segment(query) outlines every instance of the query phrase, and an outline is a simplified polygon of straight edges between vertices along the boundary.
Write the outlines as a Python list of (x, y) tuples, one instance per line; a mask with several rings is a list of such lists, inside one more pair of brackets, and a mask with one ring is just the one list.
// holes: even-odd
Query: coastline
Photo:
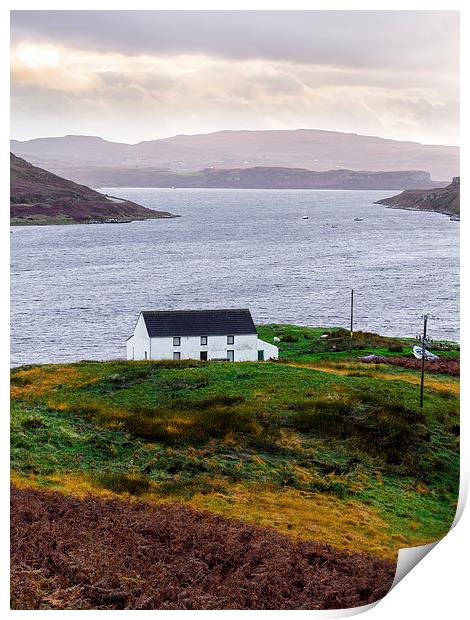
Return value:
[(460, 221), (460, 214), (454, 214), (444, 211), (438, 211), (434, 209), (428, 209), (419, 207), (405, 206), (391, 204), (387, 204), (382, 201), (377, 201), (373, 204), (380, 204), (385, 206), (390, 209), (403, 210), (419, 212), (437, 213), (438, 214), (445, 215), (452, 221)]
[(45, 218), (39, 218), (35, 221), (33, 217), (26, 218), (30, 221), (13, 221), (19, 218), (10, 218), (10, 227), (44, 226), (78, 225), (120, 224), (127, 224), (135, 222), (159, 219), (173, 219), (181, 217), (181, 215), (164, 212), (157, 212), (161, 215), (154, 217), (137, 218), (125, 219), (111, 218), (104, 220), (98, 220), (80, 221), (64, 219), (63, 221), (54, 221), (55, 217), (48, 220)]

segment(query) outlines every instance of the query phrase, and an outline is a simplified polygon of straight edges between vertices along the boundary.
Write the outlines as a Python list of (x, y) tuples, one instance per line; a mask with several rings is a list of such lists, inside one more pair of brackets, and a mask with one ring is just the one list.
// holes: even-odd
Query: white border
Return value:
[[(415, 569), (390, 592), (382, 601), (367, 612), (370, 619), (395, 619), (400, 615), (409, 618), (439, 618), (448, 617), (456, 620), (465, 617), (468, 612), (467, 598), (468, 584), (468, 560), (470, 548), (470, 518), (468, 508), (456, 526)], [(294, 1), (289, 2), (245, 0), (230, 2), (201, 1), (197, 3), (178, 0), (172, 2), (135, 0), (131, 2), (120, 1), (83, 0), (79, 2), (68, 2), (66, 9), (115, 10), (134, 9), (223, 10), (312, 10), (316, 9), (343, 10), (460, 10), (462, 27), (461, 48), (462, 75), (468, 74), (469, 45), (468, 10), (463, 2), (410, 1), (380, 2)], [(9, 255), (8, 181), (9, 157), (6, 147), (1, 152), (1, 186), (4, 196), (2, 215), (0, 254), (3, 268), (0, 272), (4, 292), (0, 306), (1, 322), (4, 329), (2, 356), (1, 387), (4, 405), (2, 409), (4, 428), (1, 434), (2, 450), (1, 489), (4, 509), (1, 515), (1, 560), (0, 565), (1, 609), (18, 618), (31, 614), (38, 618), (53, 612), (56, 619), (65, 614), (78, 614), (83, 612), (9, 611), (8, 580), (8, 536), (9, 516), (6, 508), (9, 490), (8, 477), (8, 445), (7, 410), (9, 354), (8, 345), (9, 305), (8, 287)], [(36, 10), (41, 9), (64, 10), (64, 3), (57, 1), (34, 2), (17, 0), (1, 10), (0, 36), (3, 95), (0, 100), (2, 109), (2, 128), (5, 146), (9, 137), (9, 105), (6, 86), (9, 78), (9, 10)], [(468, 401), (466, 355), (468, 334), (463, 320), (461, 338), (464, 357), (462, 368), (462, 416), (461, 501), (466, 497), (469, 477)], [(229, 611), (173, 612), (153, 611), (157, 616), (170, 612), (174, 618), (188, 613), (202, 618), (208, 614), (232, 618), (240, 613), (274, 617), (295, 613), (299, 617), (335, 617), (353, 615), (354, 609), (341, 612), (321, 612), (301, 611), (291, 612)], [(464, 214), (461, 223), (462, 239), (469, 239), (466, 211), (469, 203), (465, 177), (463, 179), (461, 200)], [(468, 316), (468, 285), (462, 280), (461, 316)], [(467, 246), (463, 245), (461, 255), (462, 273), (466, 274), (469, 255)], [(469, 109), (466, 81), (462, 86), (462, 112)], [(463, 141), (461, 170), (463, 178), (467, 169), (467, 150)], [(463, 114), (460, 133), (465, 137), (468, 130), (467, 114)], [(118, 612), (88, 611), (86, 616), (105, 615)], [(145, 611), (130, 611), (129, 614), (145, 614)]]

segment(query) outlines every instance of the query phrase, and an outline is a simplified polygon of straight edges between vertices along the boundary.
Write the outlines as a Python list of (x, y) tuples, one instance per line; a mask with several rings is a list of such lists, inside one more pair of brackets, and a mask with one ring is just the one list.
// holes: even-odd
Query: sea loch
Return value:
[(349, 318), (349, 288), (355, 288), (355, 328), (391, 335), (412, 336), (419, 332), (423, 311), (431, 314), (429, 329), (431, 337), (458, 340), (459, 224), (440, 214), (389, 209), (373, 202), (392, 193), (384, 191), (250, 190), (191, 190), (104, 188), (103, 192), (127, 198), (147, 207), (179, 214), (180, 218), (119, 224), (13, 227), (11, 237), (11, 364), (55, 362), (125, 357), (125, 340), (133, 331), (135, 318), (141, 309), (173, 309), (219, 307), (250, 307), (255, 323), (286, 322), (308, 325), (347, 326)]

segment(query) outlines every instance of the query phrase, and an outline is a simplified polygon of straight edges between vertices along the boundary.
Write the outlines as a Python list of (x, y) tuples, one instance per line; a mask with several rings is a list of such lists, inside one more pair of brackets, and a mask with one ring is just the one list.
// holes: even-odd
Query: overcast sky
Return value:
[(203, 133), (225, 129), (274, 129), (321, 128), (429, 143), (458, 144), (459, 102), (459, 25), (457, 12), (431, 11), (350, 11), (269, 12), (261, 11), (13, 11), (12, 16), (12, 137), (18, 139), (69, 134), (97, 135), (114, 141), (135, 142), (179, 134)]

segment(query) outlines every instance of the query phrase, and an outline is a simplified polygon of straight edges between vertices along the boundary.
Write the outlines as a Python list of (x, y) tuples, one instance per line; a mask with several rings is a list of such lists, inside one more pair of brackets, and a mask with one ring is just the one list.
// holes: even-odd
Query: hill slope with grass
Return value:
[[(351, 340), (344, 330), (328, 330), (328, 339), (322, 339), (323, 329), (273, 325), (259, 328), (260, 336), (272, 342), (275, 337), (280, 339), (281, 361), (260, 363), (162, 362), (98, 362), (22, 367), (11, 370), (12, 402), (11, 443), (12, 479), (16, 489), (36, 489), (40, 495), (31, 499), (35, 505), (58, 502), (46, 493), (54, 490), (67, 497), (73, 511), (90, 510), (89, 504), (76, 504), (92, 496), (108, 502), (118, 500), (138, 510), (158, 510), (163, 506), (187, 506), (199, 520), (203, 510), (235, 523), (263, 528), (259, 535), (273, 541), (270, 532), (286, 539), (330, 546), (345, 559), (364, 558), (363, 572), (376, 561), (394, 562), (399, 548), (432, 542), (446, 533), (454, 517), (459, 485), (459, 378), (448, 374), (445, 363), (426, 378), (425, 408), (419, 409), (419, 371), (400, 364), (410, 350), (410, 342), (359, 333)], [(364, 602), (390, 586), (391, 565), (380, 564), (381, 586), (375, 582), (355, 600)], [(319, 605), (337, 606), (342, 592), (338, 585), (338, 600), (326, 602), (320, 593), (311, 592), (306, 609)], [(448, 363), (458, 363), (458, 350), (442, 343), (441, 357)], [(157, 518), (146, 530), (160, 541), (166, 530)], [(380, 355), (379, 364), (364, 363), (358, 358), (371, 353)], [(231, 555), (232, 566), (242, 564), (242, 553)], [(126, 600), (132, 608), (135, 604), (135, 590)], [(82, 594), (89, 600), (93, 593), (86, 586)], [(74, 584), (83, 586), (83, 579), (77, 574)], [(48, 587), (45, 579), (41, 596), (46, 596)], [(46, 528), (47, 515), (39, 528)], [(99, 508), (107, 520), (107, 509)]]
[(445, 214), (450, 216), (454, 219), (459, 219), (460, 215), (460, 177), (454, 177), (452, 183), (442, 188), (435, 188), (431, 190), (406, 190), (400, 194), (392, 197), (379, 200), (375, 204), (383, 204), (393, 208), (401, 208), (413, 210), (431, 211)]
[(57, 176), (45, 170), (36, 167), (24, 160), (10, 153), (10, 223), (14, 225), (121, 222), (135, 220), (155, 219), (165, 217), (172, 217), (170, 213), (148, 209), (130, 201), (112, 197), (108, 197), (85, 186), (80, 185)]

